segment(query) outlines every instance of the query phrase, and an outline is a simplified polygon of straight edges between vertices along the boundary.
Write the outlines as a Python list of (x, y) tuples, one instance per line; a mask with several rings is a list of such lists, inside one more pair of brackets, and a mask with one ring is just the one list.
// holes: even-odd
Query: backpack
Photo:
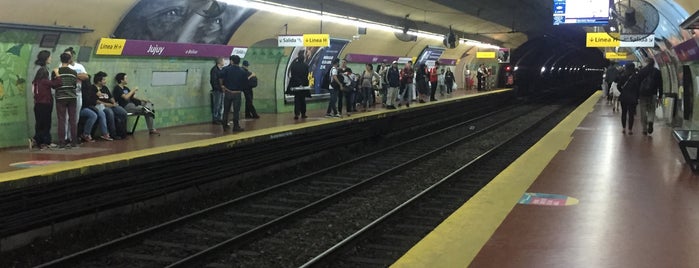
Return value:
[[(332, 78), (331, 71), (334, 67), (328, 71), (328, 75), (324, 76), (330, 81), (330, 85), (334, 88), (332, 89), (339, 89), (341, 88), (340, 84), (339, 84)], [(345, 79), (345, 75), (338, 72), (340, 71), (338, 70), (337, 80), (342, 84), (346, 84)]]
[(254, 76), (248, 80), (248, 86), (250, 89), (254, 88), (258, 86), (258, 80), (256, 76)]
[(643, 96), (651, 96), (655, 94), (654, 85), (654, 77), (653, 79), (654, 74), (655, 73), (651, 72), (641, 81), (640, 88), (640, 95)]

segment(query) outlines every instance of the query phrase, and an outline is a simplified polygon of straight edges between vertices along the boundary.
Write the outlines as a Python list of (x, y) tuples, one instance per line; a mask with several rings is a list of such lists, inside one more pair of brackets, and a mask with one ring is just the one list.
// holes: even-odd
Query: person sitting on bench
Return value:
[(126, 86), (128, 83), (126, 73), (118, 73), (115, 77), (117, 84), (114, 88), (112, 94), (114, 98), (127, 112), (140, 115), (145, 115), (147, 126), (151, 135), (161, 135), (153, 126), (153, 120), (155, 116), (154, 110), (152, 108), (152, 103), (146, 100), (144, 100), (134, 97), (139, 88), (130, 89)]

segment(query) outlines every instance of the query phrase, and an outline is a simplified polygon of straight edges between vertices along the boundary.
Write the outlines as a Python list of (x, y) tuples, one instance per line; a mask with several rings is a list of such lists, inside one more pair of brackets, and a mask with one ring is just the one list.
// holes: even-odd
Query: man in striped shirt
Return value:
[[(75, 147), (77, 144), (77, 119), (76, 112), (77, 104), (76, 87), (78, 78), (77, 77), (77, 72), (71, 69), (69, 66), (72, 55), (69, 53), (63, 53), (60, 55), (61, 65), (58, 69), (54, 69), (54, 73), (58, 73), (62, 81), (62, 85), (56, 89), (55, 94), (58, 124), (59, 148), (66, 148)], [(69, 139), (72, 143), (67, 145), (63, 138), (66, 134), (66, 116), (68, 116)]]

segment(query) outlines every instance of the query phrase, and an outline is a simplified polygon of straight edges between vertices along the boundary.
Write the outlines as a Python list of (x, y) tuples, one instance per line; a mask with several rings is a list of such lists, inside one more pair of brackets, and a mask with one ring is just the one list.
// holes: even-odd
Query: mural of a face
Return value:
[(140, 0), (124, 17), (114, 33), (115, 38), (192, 43), (226, 44), (237, 29), (254, 11), (250, 9), (230, 5), (214, 0)]

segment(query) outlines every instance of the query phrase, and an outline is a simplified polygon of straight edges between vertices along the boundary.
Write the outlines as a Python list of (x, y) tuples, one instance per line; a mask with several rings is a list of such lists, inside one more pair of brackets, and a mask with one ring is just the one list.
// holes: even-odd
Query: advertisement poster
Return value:
[(500, 48), (497, 52), (497, 59), (499, 63), (509, 63), (510, 61), (510, 49), (508, 48)]
[(230, 41), (231, 37), (244, 21), (254, 13), (252, 9), (226, 4), (225, 1), (205, 0), (186, 1), (182, 0), (140, 0), (134, 6), (123, 18), (114, 33), (114, 37), (124, 39), (161, 41), (184, 43), (226, 44)]
[(309, 80), (309, 85), (313, 87), (311, 94), (315, 95), (322, 94), (326, 94), (327, 90), (320, 88), (320, 83), (322, 76), (332, 67), (332, 59), (338, 58), (350, 40), (336, 39), (331, 38), (329, 47), (295, 47), (291, 54), (291, 58), (286, 68), (286, 73), (287, 75), (285, 80), (284, 87), (280, 90), (285, 91), (289, 81), (288, 71), (291, 64), (296, 58), (299, 52), (300, 51), (304, 51), (305, 62), (309, 65), (309, 71), (312, 76)]
[(444, 47), (430, 46), (426, 46), (423, 50), (419, 55), (415, 64), (417, 66), (423, 63), (429, 66), (432, 66), (441, 56), (442, 55), (446, 48)]

